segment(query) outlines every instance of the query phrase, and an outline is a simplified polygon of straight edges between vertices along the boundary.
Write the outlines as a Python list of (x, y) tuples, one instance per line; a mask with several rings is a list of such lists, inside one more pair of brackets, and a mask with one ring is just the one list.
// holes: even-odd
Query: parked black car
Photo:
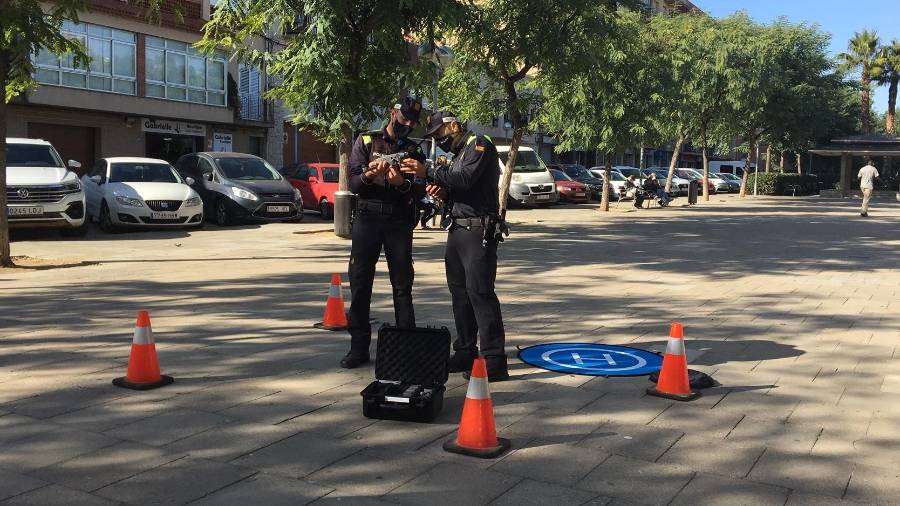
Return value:
[(218, 225), (227, 226), (239, 220), (258, 221), (274, 221), (301, 220), (303, 215), (302, 195), (276, 170), (263, 159), (249, 154), (225, 152), (201, 152), (184, 155), (175, 163), (176, 170), (184, 177), (190, 177), (195, 181), (192, 187), (199, 193), (204, 203), (206, 216), (213, 218)]
[(603, 180), (594, 176), (589, 170), (582, 165), (578, 164), (561, 164), (559, 166), (562, 171), (574, 180), (586, 184), (591, 190), (592, 198), (601, 199), (603, 188)]

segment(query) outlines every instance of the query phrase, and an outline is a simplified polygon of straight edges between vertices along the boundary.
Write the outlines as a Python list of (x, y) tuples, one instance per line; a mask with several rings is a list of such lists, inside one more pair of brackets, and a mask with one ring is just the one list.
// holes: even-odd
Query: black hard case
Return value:
[(379, 329), (375, 373), (377, 379), (362, 391), (364, 416), (369, 418), (421, 422), (429, 422), (435, 419), (442, 409), (446, 382), (448, 378), (448, 365), (451, 337), (447, 328), (402, 328), (384, 325)]

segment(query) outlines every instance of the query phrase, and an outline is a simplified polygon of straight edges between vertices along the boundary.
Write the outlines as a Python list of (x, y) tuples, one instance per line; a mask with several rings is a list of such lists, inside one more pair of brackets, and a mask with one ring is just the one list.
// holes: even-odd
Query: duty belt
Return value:
[(404, 204), (392, 204), (371, 200), (359, 200), (357, 206), (358, 210), (363, 210), (388, 215), (405, 215), (411, 212), (408, 205)]
[(461, 218), (452, 217), (453, 223), (458, 226), (466, 228), (479, 227), (485, 227), (488, 217)]

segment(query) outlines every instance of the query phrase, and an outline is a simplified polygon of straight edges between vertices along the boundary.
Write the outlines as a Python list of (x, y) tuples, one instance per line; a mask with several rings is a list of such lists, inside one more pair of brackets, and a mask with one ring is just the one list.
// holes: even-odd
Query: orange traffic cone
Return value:
[(172, 384), (175, 380), (169, 376), (161, 375), (148, 311), (141, 310), (138, 314), (126, 377), (115, 378), (112, 383), (116, 386), (137, 390), (148, 390)]
[(335, 272), (332, 276), (330, 288), (325, 310), (323, 321), (315, 324), (313, 327), (333, 331), (339, 331), (346, 330), (348, 325), (341, 288), (341, 276)]
[(471, 374), (458, 433), (455, 439), (448, 440), (443, 445), (444, 451), (482, 458), (494, 458), (508, 450), (511, 445), (509, 440), (497, 437), (486, 367), (485, 358), (477, 358), (473, 363)]
[(670, 336), (656, 387), (647, 388), (647, 394), (659, 397), (682, 401), (689, 401), (700, 397), (701, 393), (697, 391), (692, 391), (690, 386), (687, 361), (683, 337), (683, 328), (681, 322), (672, 322), (670, 330)]

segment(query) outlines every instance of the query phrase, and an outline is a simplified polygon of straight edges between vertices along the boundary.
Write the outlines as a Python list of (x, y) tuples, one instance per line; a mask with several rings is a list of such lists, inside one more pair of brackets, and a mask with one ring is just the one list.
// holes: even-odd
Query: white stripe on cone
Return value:
[(667, 345), (666, 354), (673, 355), (685, 355), (685, 348), (683, 339), (675, 338), (670, 338)]
[(141, 345), (153, 344), (152, 331), (150, 327), (136, 327), (134, 333), (133, 343)]
[(487, 378), (480, 378), (472, 376), (471, 375), (468, 387), (466, 398), (476, 400), (486, 400), (490, 399), (490, 395), (489, 386)]
[(334, 298), (341, 298), (342, 294), (341, 293), (341, 287), (338, 285), (331, 285), (329, 291), (329, 297)]

